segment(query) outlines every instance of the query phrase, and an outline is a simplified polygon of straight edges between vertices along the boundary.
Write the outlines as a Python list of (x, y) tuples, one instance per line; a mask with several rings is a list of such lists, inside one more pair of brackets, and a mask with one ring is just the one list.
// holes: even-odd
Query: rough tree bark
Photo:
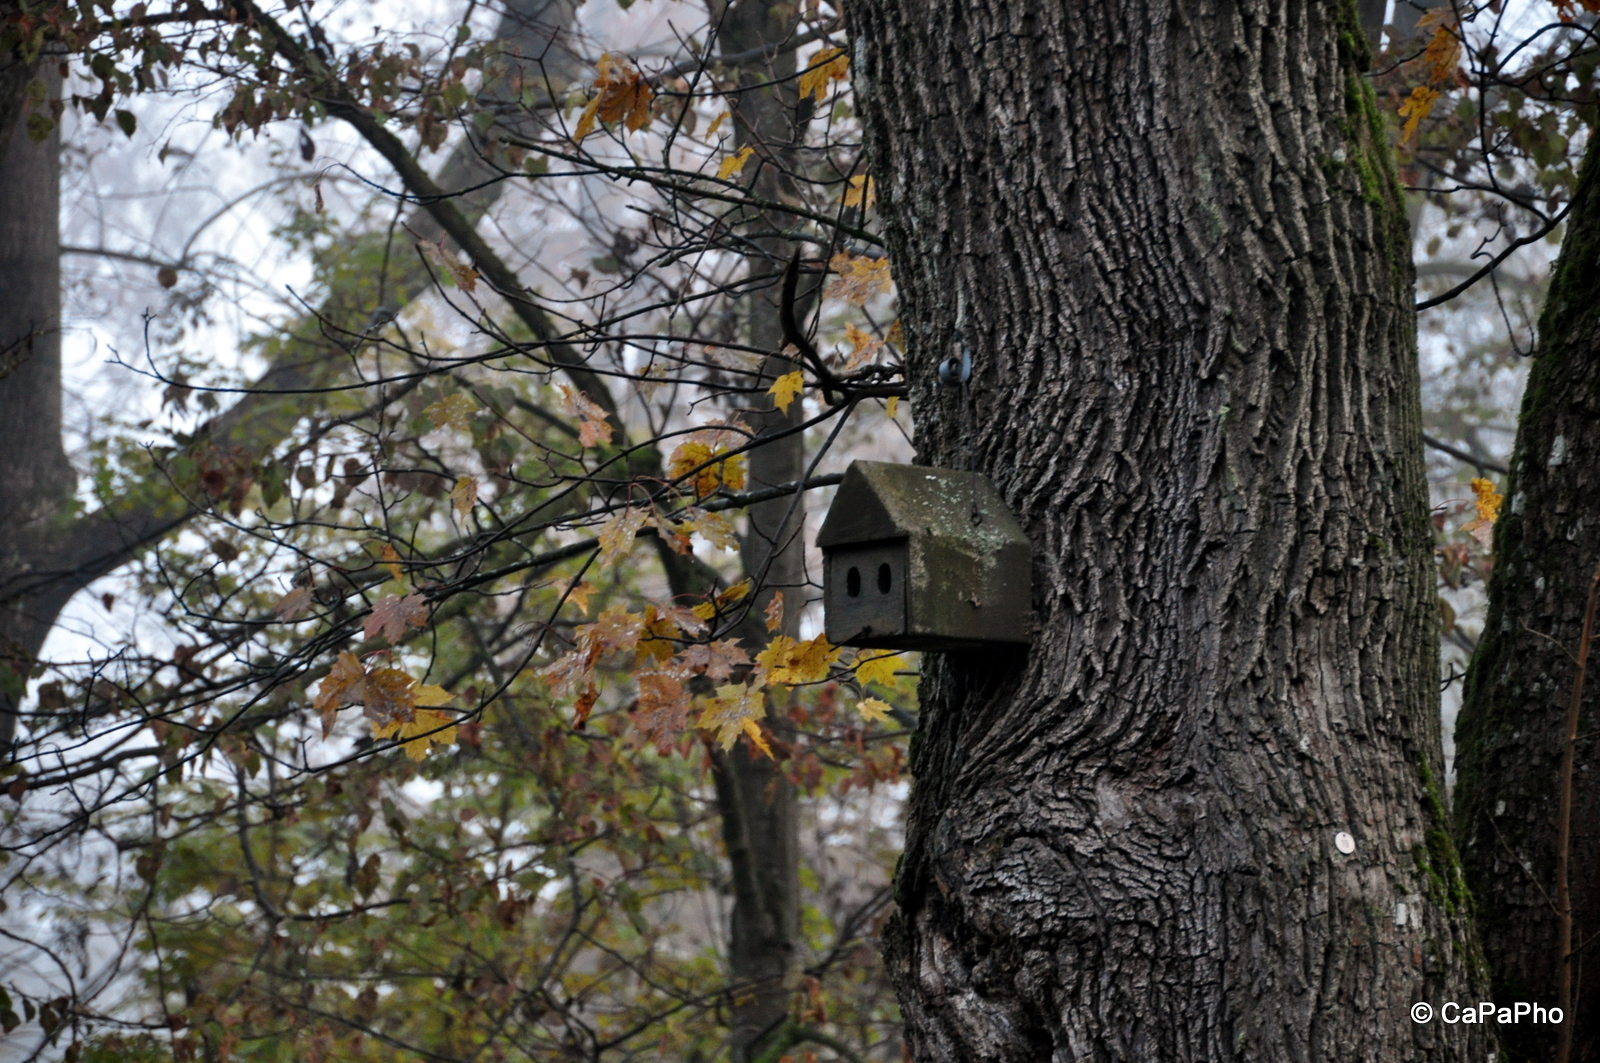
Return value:
[[(1035, 639), (1027, 652), (926, 655), (912, 801), (887, 953), (917, 1060), (1483, 1060), (1489, 1051), (1479, 1026), (1413, 1024), (1412, 1002), (1477, 999), (1481, 979), (1442, 797), (1432, 545), (1423, 467), (1409, 235), (1382, 119), (1363, 77), (1369, 54), (1353, 2), (1132, 0), (1114, 6), (983, 0), (951, 5), (859, 0), (851, 8), (855, 79), (908, 336), (921, 461), (960, 468), (969, 452), (1012, 504), (1035, 544)], [(968, 343), (974, 357), (970, 395), (938, 385), (933, 366)]]
[[(1528, 377), (1511, 464), (1506, 507), (1497, 523), (1487, 619), (1468, 675), (1457, 725), (1456, 813), (1465, 874), (1479, 905), (1479, 926), (1498, 1001), (1556, 1004), (1559, 967), (1554, 881), (1560, 770), (1576, 652), (1591, 577), (1600, 558), (1600, 310), (1593, 295), (1600, 286), (1600, 159), (1591, 145), (1540, 323), (1537, 349)], [(1600, 1061), (1600, 979), (1592, 962), (1600, 928), (1600, 793), (1595, 789), (1597, 709), (1600, 697), (1593, 655), (1580, 720), (1569, 878), (1572, 890), (1576, 996), (1573, 1060)], [(1513, 1061), (1552, 1059), (1556, 1031), (1524, 1022), (1503, 1032)]]

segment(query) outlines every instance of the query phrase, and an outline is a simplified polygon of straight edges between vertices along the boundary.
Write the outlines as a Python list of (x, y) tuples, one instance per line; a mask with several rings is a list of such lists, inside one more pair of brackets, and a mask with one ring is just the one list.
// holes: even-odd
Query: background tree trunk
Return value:
[[(1442, 804), (1432, 540), (1423, 470), (1409, 234), (1382, 118), (1362, 75), (1369, 55), (1352, 2), (1128, 2), (1113, 7), (992, 0), (953, 5), (864, 0), (851, 7), (856, 81), (910, 345), (920, 461), (960, 467), (969, 449), (1012, 504), (1035, 544), (1036, 637), (1028, 652), (926, 655), (912, 803), (888, 953), (918, 1060), (1485, 1060), (1489, 1047), (1478, 1026), (1413, 1024), (1412, 1002), (1477, 999), (1467, 903)], [(936, 384), (933, 365), (967, 342), (975, 355), (970, 397)]]
[[(39, 561), (70, 518), (68, 508), (76, 479), (62, 446), (60, 249), (59, 232), (59, 129), (38, 143), (27, 134), (23, 100), (29, 77), (15, 75), (21, 61), (15, 54), (1, 58), (0, 88), (13, 94), (0, 108), (13, 122), (0, 144), (0, 280), (0, 516), (0, 754), (7, 750), (16, 712), (34, 657), (60, 606), (21, 594), (20, 589), (39, 578)], [(33, 74), (46, 82), (52, 96), (60, 94), (49, 57)]]
[[(756, 1058), (789, 1017), (791, 977), (800, 954), (800, 900), (797, 793), (782, 762), (758, 756), (744, 742), (718, 761), (717, 786), (724, 838), (732, 861), (743, 848), (745, 881), (737, 867), (729, 940), (731, 980), (750, 989), (736, 996), (732, 1009), (731, 1048), (737, 1063)], [(745, 91), (732, 98), (735, 151), (749, 145), (757, 153), (746, 166), (756, 177), (758, 195), (773, 201), (782, 199), (780, 167), (795, 166), (800, 130), (794, 81), (796, 57), (791, 49), (780, 56), (742, 64), (737, 75)], [(771, 637), (760, 618), (776, 592), (784, 595), (787, 607), (778, 633), (797, 638), (805, 591), (802, 495), (752, 505), (741, 557), (744, 571), (762, 587), (752, 603), (744, 639), (752, 655)], [(786, 239), (770, 236), (753, 241), (767, 258), (752, 258), (750, 268), (754, 290), (747, 301), (746, 343), (769, 354), (762, 363), (762, 380), (770, 381), (798, 367), (784, 357), (778, 279), (790, 249)], [(800, 422), (804, 404), (796, 400), (787, 413), (775, 409), (769, 395), (754, 395), (743, 418), (760, 436), (781, 435), (749, 453), (749, 487), (756, 490), (804, 478), (804, 434), (779, 435)], [(737, 0), (721, 18), (720, 48), (727, 56), (778, 47), (793, 33), (793, 9), (759, 0)], [(770, 703), (767, 722), (782, 739), (793, 739), (785, 704)], [(757, 219), (755, 228), (768, 231), (792, 228), (793, 218), (769, 215)]]
[[(1465, 874), (1479, 906), (1479, 926), (1493, 978), (1495, 1000), (1556, 1005), (1558, 972), (1557, 917), (1553, 906), (1560, 766), (1574, 664), (1591, 577), (1600, 558), (1600, 309), (1600, 201), (1596, 191), (1597, 155), (1590, 146), (1539, 327), (1538, 345), (1525, 390), (1503, 513), (1497, 523), (1487, 620), (1468, 675), (1456, 732), (1458, 775), (1456, 811)], [(1592, 651), (1580, 722), (1570, 872), (1577, 953), (1574, 1060), (1600, 1061), (1600, 965), (1591, 963), (1600, 926), (1600, 795), (1595, 786), (1597, 708), (1596, 647)], [(1555, 1030), (1525, 1022), (1503, 1032), (1513, 1061), (1553, 1059)]]

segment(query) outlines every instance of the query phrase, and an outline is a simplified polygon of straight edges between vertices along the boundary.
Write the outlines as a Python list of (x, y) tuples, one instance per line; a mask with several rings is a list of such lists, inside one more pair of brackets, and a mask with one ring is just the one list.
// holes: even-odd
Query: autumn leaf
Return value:
[(459, 520), (464, 520), (476, 503), (480, 484), (477, 476), (463, 475), (458, 478), (449, 495), (453, 510)]
[(641, 508), (629, 508), (612, 517), (601, 529), (597, 537), (601, 548), (596, 564), (601, 568), (609, 567), (630, 550), (637, 534), (648, 518), (648, 511)]
[(765, 716), (765, 695), (758, 686), (726, 685), (717, 688), (717, 697), (706, 699), (706, 706), (696, 725), (702, 729), (716, 731), (716, 740), (724, 750), (730, 749), (741, 733), (749, 736), (752, 742), (770, 758), (772, 753), (755, 721)]
[(460, 430), (468, 430), (470, 426), (468, 419), (478, 408), (470, 397), (463, 393), (458, 392), (442, 398), (423, 409), (423, 414), (431, 420), (435, 429), (454, 428)]
[(730, 116), (730, 112), (724, 110), (714, 119), (707, 132), (706, 136), (708, 140), (715, 138), (722, 125)]
[(1492, 522), (1496, 520), (1504, 500), (1498, 492), (1494, 483), (1486, 478), (1474, 478), (1470, 485), (1476, 498), (1477, 519)]
[(580, 611), (587, 614), (589, 598), (597, 590), (592, 583), (574, 576), (571, 580), (558, 584), (558, 588), (568, 601), (575, 603)]
[(841, 252), (830, 260), (830, 270), (838, 275), (825, 294), (831, 298), (839, 298), (856, 307), (860, 307), (874, 295), (890, 292), (892, 281), (887, 258), (874, 259), (861, 256), (854, 256)]
[(579, 143), (593, 132), (597, 124), (621, 121), (629, 131), (636, 131), (648, 124), (654, 92), (641, 73), (626, 60), (608, 52), (601, 56), (597, 65), (598, 75), (593, 87), (594, 94), (581, 114), (573, 139)]
[[(421, 762), (434, 745), (448, 745), (456, 743), (457, 733), (454, 714), (419, 707), (410, 720), (392, 720), (383, 723), (373, 722), (372, 732), (375, 739), (399, 739), (403, 750), (411, 760)], [(424, 687), (423, 690), (444, 692), (438, 687)], [(418, 704), (423, 704), (419, 693)]]
[(766, 628), (769, 632), (775, 631), (782, 626), (783, 621), (784, 607), (783, 592), (776, 591), (764, 612)]
[(1403, 129), (1403, 139), (1409, 141), (1414, 137), (1419, 123), (1430, 113), (1434, 104), (1443, 94), (1437, 90), (1426, 86), (1417, 86), (1401, 105), (1398, 112), (1400, 116), (1406, 119)]
[(418, 593), (402, 597), (391, 595), (378, 600), (373, 606), (364, 624), (363, 634), (368, 640), (381, 632), (384, 638), (392, 644), (397, 644), (408, 627), (424, 627), (427, 621), (427, 611), (424, 597)]
[(843, 206), (869, 209), (876, 203), (876, 191), (870, 176), (866, 175), (855, 175), (849, 179), (842, 197)]
[(635, 725), (643, 737), (654, 744), (663, 756), (687, 727), (691, 700), (684, 682), (688, 673), (679, 667), (641, 671), (635, 675), (638, 686), (638, 700), (633, 715)]
[(447, 704), (455, 697), (439, 685), (420, 685), (415, 691), (415, 704), (419, 706), (434, 707)]
[(824, 634), (803, 642), (781, 635), (774, 638), (756, 658), (757, 667), (769, 685), (784, 685), (788, 686), (818, 682), (828, 677), (830, 666), (841, 656), (842, 650), (828, 642)]
[(799, 99), (813, 98), (819, 103), (824, 101), (830, 81), (845, 79), (848, 74), (848, 55), (843, 48), (828, 48), (820, 51), (799, 78)]
[(392, 577), (397, 582), (403, 582), (402, 571), (399, 564), (400, 556), (395, 547), (390, 543), (383, 543), (380, 555), (382, 563), (386, 566)]
[(312, 597), (310, 588), (301, 586), (293, 588), (281, 598), (277, 604), (273, 606), (272, 611), (281, 621), (288, 622), (302, 614), (311, 605)]
[(349, 652), (340, 652), (330, 673), (321, 680), (317, 694), (313, 701), (313, 707), (322, 717), (324, 738), (330, 733), (335, 713), (342, 707), (362, 704), (365, 695), (366, 671), (354, 654)]
[(735, 528), (730, 521), (718, 514), (694, 509), (688, 511), (690, 519), (680, 522), (679, 528), (699, 533), (706, 541), (719, 550), (735, 550), (740, 548)]
[(697, 673), (701, 673), (714, 682), (723, 682), (731, 676), (734, 670), (749, 666), (751, 661), (747, 653), (733, 640), (718, 640), (707, 644), (695, 644), (688, 647), (682, 655), (686, 667)]
[(871, 334), (851, 323), (847, 323), (845, 328), (846, 338), (852, 345), (852, 351), (846, 361), (846, 371), (850, 373), (869, 361), (875, 361), (877, 357), (887, 346), (886, 341), (875, 338)]
[(803, 391), (804, 385), (803, 374), (799, 371), (795, 371), (779, 376), (766, 393), (773, 395), (774, 399), (774, 405), (782, 412), (786, 413), (789, 407), (797, 396)]
[(1425, 24), (1439, 23), (1419, 60), (1426, 74), (1429, 85), (1434, 86), (1453, 80), (1462, 54), (1462, 45), (1457, 32), (1453, 9), (1446, 5), (1426, 12), (1419, 20), (1419, 29), (1425, 29)]
[(1491, 544), (1493, 533), (1493, 528), (1504, 500), (1503, 496), (1499, 494), (1493, 481), (1486, 478), (1474, 478), (1470, 484), (1475, 496), (1476, 518), (1463, 526), (1463, 530), (1468, 531), (1483, 547)]
[(579, 419), (579, 444), (585, 448), (611, 442), (614, 429), (608, 421), (605, 409), (583, 392), (568, 385), (556, 385), (562, 396), (562, 408), (568, 415)]
[(863, 719), (872, 724), (883, 723), (889, 719), (890, 707), (886, 702), (876, 698), (865, 698), (857, 703), (856, 709)]
[(891, 396), (887, 399), (885, 407), (886, 414), (891, 420), (895, 418), (899, 400), (899, 396)]
[(415, 713), (416, 680), (401, 669), (385, 667), (370, 670), (367, 674), (361, 706), (365, 717), (383, 723), (395, 720), (410, 721)]
[(895, 684), (897, 671), (906, 667), (906, 661), (896, 653), (869, 657), (858, 657), (855, 666), (856, 679), (863, 685), (874, 684), (889, 686)]
[(728, 452), (724, 446), (713, 446), (702, 440), (690, 439), (675, 448), (668, 461), (668, 475), (677, 480), (693, 474), (691, 484), (696, 498), (705, 498), (724, 486), (731, 490), (741, 490), (746, 482), (742, 456), (732, 455), (721, 461), (715, 459)]
[(737, 153), (724, 158), (719, 166), (717, 174), (718, 180), (726, 181), (742, 172), (744, 165), (752, 155), (754, 151), (753, 147), (746, 146)]
[(416, 245), (427, 261), (450, 274), (459, 288), (470, 294), (475, 292), (477, 279), (480, 275), (476, 269), (459, 261), (439, 244), (427, 241), (419, 241)]

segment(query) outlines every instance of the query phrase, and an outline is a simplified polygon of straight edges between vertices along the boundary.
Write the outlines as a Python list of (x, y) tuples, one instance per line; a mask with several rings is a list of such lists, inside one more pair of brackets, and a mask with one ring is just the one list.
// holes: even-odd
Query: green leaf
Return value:
[(55, 126), (53, 121), (43, 113), (36, 111), (27, 116), (27, 131), (30, 139), (36, 142), (42, 142), (48, 138)]
[(456, 43), (459, 44), (465, 43), (471, 36), (471, 27), (463, 23), (463, 25), (458, 26), (456, 33)]
[(135, 133), (137, 126), (137, 119), (133, 113), (119, 108), (115, 113), (117, 124), (126, 135), (131, 138)]

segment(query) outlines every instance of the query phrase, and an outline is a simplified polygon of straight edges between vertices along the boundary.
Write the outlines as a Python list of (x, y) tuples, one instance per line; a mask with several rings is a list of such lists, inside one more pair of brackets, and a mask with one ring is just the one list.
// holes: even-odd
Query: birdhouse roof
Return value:
[[(982, 474), (907, 464), (855, 461), (846, 472), (816, 541), (820, 548), (898, 539), (927, 537), (965, 541), (986, 553), (1010, 543), (1028, 544), (1028, 540), (991, 480)], [(974, 524), (974, 510), (983, 517)]]

